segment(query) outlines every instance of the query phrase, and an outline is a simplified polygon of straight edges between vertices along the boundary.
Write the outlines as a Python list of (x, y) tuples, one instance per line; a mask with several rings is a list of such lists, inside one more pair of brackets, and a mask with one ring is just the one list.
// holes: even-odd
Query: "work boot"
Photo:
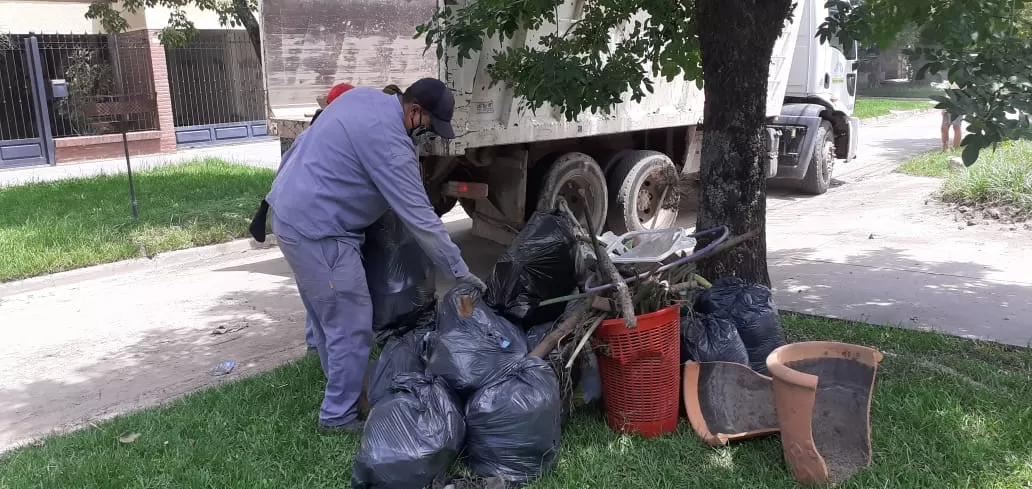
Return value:
[(320, 435), (360, 435), (363, 433), (365, 422), (360, 420), (357, 420), (350, 423), (336, 426), (326, 426), (319, 423), (317, 430)]

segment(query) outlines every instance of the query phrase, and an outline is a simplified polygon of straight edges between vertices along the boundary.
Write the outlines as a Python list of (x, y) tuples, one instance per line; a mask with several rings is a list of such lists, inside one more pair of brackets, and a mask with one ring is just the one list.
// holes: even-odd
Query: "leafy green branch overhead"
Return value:
[[(505, 49), (496, 55), (489, 71), (494, 83), (505, 82), (535, 110), (547, 103), (561, 108), (569, 120), (582, 112), (607, 113), (628, 94), (632, 100), (639, 101), (654, 89), (651, 77), (662, 76), (669, 80), (682, 76), (701, 85), (702, 77), (699, 42), (694, 23), (695, 7), (693, 0), (600, 0), (583, 3), (583, 18), (541, 38), (538, 44)], [(428, 49), (435, 46), (439, 58), (449, 46), (457, 50), (460, 63), (482, 50), (485, 36), (498, 36), (507, 40), (520, 30), (535, 30), (543, 25), (556, 23), (556, 11), (563, 2), (555, 0), (478, 0), (460, 8), (444, 7), (430, 23), (417, 28), (417, 36), (425, 35)]]
[(969, 166), (977, 160), (980, 151), (1007, 140), (1032, 138), (1029, 116), (1032, 111), (1032, 3), (1026, 0), (867, 0), (855, 8), (843, 0), (832, 0), (827, 5), (837, 7), (837, 12), (822, 26), (821, 35), (825, 38), (836, 35), (844, 39), (855, 39), (887, 46), (910, 24), (919, 25), (921, 42), (911, 51), (914, 56), (927, 62), (918, 72), (919, 80), (927, 73), (943, 73), (951, 85), (942, 96), (932, 97), (940, 103), (936, 107), (949, 110), (952, 117), (963, 115), (969, 124), (968, 133), (962, 142), (964, 163)]
[(87, 19), (98, 20), (108, 33), (119, 33), (127, 31), (130, 26), (123, 13), (135, 14), (147, 8), (162, 7), (169, 9), (170, 15), (166, 27), (160, 32), (160, 40), (165, 46), (181, 47), (190, 41), (197, 32), (194, 22), (188, 18), (185, 7), (192, 6), (199, 10), (213, 12), (218, 16), (220, 25), (245, 28), (254, 49), (260, 60), (262, 55), (259, 25), (254, 13), (258, 9), (257, 0), (94, 0), (90, 5), (86, 14)]

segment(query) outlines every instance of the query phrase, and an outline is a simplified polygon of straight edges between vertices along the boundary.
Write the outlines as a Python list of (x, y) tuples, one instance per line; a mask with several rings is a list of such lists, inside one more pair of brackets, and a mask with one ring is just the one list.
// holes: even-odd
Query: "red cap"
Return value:
[(354, 88), (354, 86), (346, 83), (341, 83), (332, 87), (329, 92), (326, 101), (327, 105), (342, 94)]

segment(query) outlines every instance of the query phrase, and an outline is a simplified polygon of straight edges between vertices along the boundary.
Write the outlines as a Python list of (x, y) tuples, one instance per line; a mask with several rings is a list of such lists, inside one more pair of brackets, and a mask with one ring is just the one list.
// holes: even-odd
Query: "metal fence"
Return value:
[(64, 80), (67, 94), (55, 93), (53, 85), (47, 86), (52, 131), (55, 138), (104, 134), (119, 132), (120, 128), (115, 123), (121, 118), (126, 119), (128, 132), (158, 129), (157, 108), (150, 57), (150, 47), (144, 32), (118, 35), (37, 35), (44, 78), (48, 80)]
[(175, 127), (207, 126), (265, 120), (264, 100), (260, 61), (244, 31), (223, 31), (199, 31), (187, 46), (175, 48), (166, 46), (166, 58)]
[(29, 55), (21, 38), (1, 34), (8, 40), (0, 44), (0, 141), (29, 139), (39, 137), (37, 123), (35, 101), (33, 96), (29, 66)]

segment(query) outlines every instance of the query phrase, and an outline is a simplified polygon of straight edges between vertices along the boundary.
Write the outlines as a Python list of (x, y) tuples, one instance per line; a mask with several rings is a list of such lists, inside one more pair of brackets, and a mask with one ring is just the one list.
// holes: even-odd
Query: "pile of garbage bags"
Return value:
[[(424, 487), (445, 474), (462, 452), (466, 454), (465, 462), (474, 475), (518, 483), (527, 482), (553, 469), (559, 450), (561, 403), (557, 375), (545, 361), (528, 355), (527, 340), (521, 330), (487, 306), (476, 290), (461, 284), (448, 292), (439, 304), (435, 329), (413, 329), (388, 339), (371, 375), (368, 394), (372, 407), (354, 467), (351, 486), (356, 489), (411, 489)], [(462, 298), (471, 298), (471, 310), (464, 310)]]
[[(357, 489), (418, 489), (440, 480), (460, 457), (475, 477), (500, 479), (515, 484), (528, 482), (552, 470), (558, 460), (562, 405), (557, 374), (548, 361), (527, 354), (553, 328), (567, 304), (540, 308), (541, 301), (573, 293), (577, 286), (577, 244), (569, 222), (558, 212), (536, 213), (489, 274), (487, 292), (482, 295), (469, 285), (457, 285), (436, 302), (432, 264), (397, 217), (390, 212), (368, 230), (363, 252), (374, 309), (374, 330), (383, 348), (369, 379), (368, 398), (372, 406), (354, 466), (351, 485)], [(592, 393), (601, 396), (596, 363)]]
[[(351, 486), (356, 489), (418, 489), (440, 482), (460, 460), (475, 477), (500, 479), (515, 484), (526, 483), (552, 470), (557, 463), (564, 409), (556, 373), (563, 367), (562, 356), (556, 348), (539, 359), (528, 354), (555, 329), (570, 303), (542, 307), (541, 302), (576, 293), (582, 255), (570, 222), (559, 212), (537, 212), (490, 272), (484, 294), (467, 285), (458, 285), (436, 300), (434, 266), (397, 216), (390, 211), (367, 231), (363, 253), (374, 312), (374, 332), (383, 348), (369, 379), (367, 396), (372, 407), (354, 465)], [(682, 317), (682, 360), (737, 362), (766, 374), (766, 356), (785, 342), (770, 289), (734, 278), (717, 280), (712, 287), (699, 295)], [(588, 347), (579, 354), (571, 378), (588, 403), (601, 399), (602, 389), (596, 354)]]
[(687, 312), (682, 319), (682, 361), (691, 360), (699, 362), (723, 361), (748, 365), (755, 371), (767, 375), (766, 358), (771, 352), (785, 343), (778, 312), (773, 300), (770, 289), (762, 285), (748, 283), (738, 277), (729, 277), (715, 281), (710, 289), (703, 291), (694, 302), (693, 310)]

